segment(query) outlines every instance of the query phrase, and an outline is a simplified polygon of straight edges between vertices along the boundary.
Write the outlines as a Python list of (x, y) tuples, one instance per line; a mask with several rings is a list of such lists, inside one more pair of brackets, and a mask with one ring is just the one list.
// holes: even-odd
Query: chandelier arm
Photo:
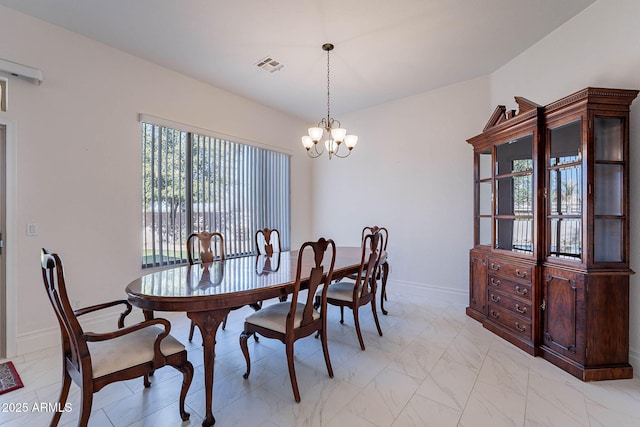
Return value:
[(338, 154), (339, 150), (340, 147), (338, 145), (338, 149), (333, 153), (333, 156), (335, 156), (339, 158), (345, 158), (349, 156), (351, 154), (352, 150), (350, 149), (348, 150), (346, 155), (340, 155)]
[(323, 153), (315, 154), (315, 155), (309, 150), (307, 150), (307, 155), (311, 158), (317, 158), (321, 156), (322, 154)]
[[(313, 149), (316, 155), (313, 157), (318, 157), (322, 155), (324, 152), (324, 146), (320, 143), (316, 143), (313, 145)], [(318, 145), (321, 145), (321, 150), (318, 150)]]

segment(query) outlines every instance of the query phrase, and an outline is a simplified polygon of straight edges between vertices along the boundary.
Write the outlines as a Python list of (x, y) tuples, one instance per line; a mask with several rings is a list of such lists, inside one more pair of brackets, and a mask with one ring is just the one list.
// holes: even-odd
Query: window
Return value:
[(257, 147), (186, 130), (181, 130), (142, 121), (142, 139), (143, 199), (142, 203), (143, 247), (142, 262), (143, 268), (186, 263), (186, 239), (189, 234), (203, 230), (221, 232), (225, 239), (225, 256), (230, 257), (256, 254), (254, 236), (256, 231), (263, 227), (277, 228), (281, 234), (283, 251), (289, 248), (290, 234), (290, 178), (289, 155)]

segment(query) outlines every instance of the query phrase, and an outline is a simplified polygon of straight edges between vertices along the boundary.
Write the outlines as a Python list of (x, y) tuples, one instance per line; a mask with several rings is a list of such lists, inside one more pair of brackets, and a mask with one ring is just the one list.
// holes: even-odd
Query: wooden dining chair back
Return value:
[(381, 280), (380, 303), (380, 308), (383, 314), (387, 316), (388, 312), (384, 307), (384, 303), (387, 299), (386, 287), (390, 270), (390, 266), (388, 260), (387, 248), (389, 236), (389, 233), (386, 227), (371, 226), (363, 227), (362, 234), (363, 241), (367, 234), (372, 234), (379, 231), (383, 240), (382, 252), (381, 252), (379, 264), (376, 273), (376, 279)]
[[(71, 305), (66, 287), (62, 261), (57, 254), (52, 254), (42, 248), (41, 259), (41, 268), (44, 285), (60, 326), (62, 349), (62, 385), (57, 408), (64, 408), (72, 380), (81, 388), (81, 405), (78, 426), (86, 426), (90, 417), (93, 398), (93, 394), (108, 384), (143, 376), (145, 388), (150, 386), (149, 377), (154, 371), (166, 365), (172, 366), (183, 374), (183, 379), (179, 402), (179, 409), (182, 420), (187, 420), (191, 415), (184, 410), (185, 398), (193, 377), (193, 366), (187, 359), (187, 352), (182, 344), (169, 334), (171, 327), (166, 319), (152, 319), (125, 327), (125, 318), (132, 310), (132, 306), (125, 300), (119, 300), (74, 310)], [(113, 332), (99, 333), (85, 331), (79, 321), (78, 316), (120, 305), (125, 307), (118, 320), (117, 327)], [(50, 426), (57, 426), (63, 411), (56, 411)]]
[(280, 234), (278, 230), (274, 229), (265, 228), (257, 231), (255, 235), (255, 239), (256, 247), (258, 254), (270, 256), (274, 253), (279, 253), (281, 250), (281, 245)]
[[(334, 377), (329, 355), (326, 328), (326, 292), (333, 275), (336, 253), (336, 249), (334, 241), (322, 238), (316, 242), (307, 242), (302, 245), (299, 251), (297, 260), (296, 277), (290, 302), (281, 302), (267, 306), (247, 317), (245, 321), (244, 330), (240, 336), (240, 345), (246, 360), (247, 368), (244, 378), (248, 378), (251, 369), (247, 340), (252, 335), (258, 334), (264, 337), (277, 339), (285, 344), (289, 375), (295, 401), (300, 403), (300, 395), (297, 383), (294, 362), (294, 342), (301, 338), (309, 336), (317, 332), (320, 336), (326, 365), (329, 377)], [(321, 288), (319, 309), (314, 308), (314, 294)], [(309, 279), (304, 281), (308, 289), (308, 293), (301, 293), (302, 278), (307, 276), (307, 272)]]
[[(225, 259), (225, 249), (224, 238), (222, 234), (218, 232), (214, 232), (200, 231), (200, 232), (190, 234), (187, 239), (187, 255), (189, 264), (193, 265), (197, 263), (206, 263)], [(199, 252), (199, 258), (194, 257), (194, 253), (196, 253)]]
[[(328, 305), (340, 306), (341, 316), (340, 324), (344, 324), (344, 308), (348, 307), (353, 311), (354, 322), (361, 349), (365, 350), (359, 319), (359, 308), (367, 304), (371, 304), (374, 319), (379, 336), (383, 336), (377, 315), (375, 296), (377, 287), (377, 281), (376, 274), (384, 244), (382, 233), (378, 230), (371, 234), (367, 234), (364, 238), (362, 243), (361, 262), (357, 273), (353, 279), (345, 278), (329, 286), (326, 297)], [(316, 306), (320, 303), (321, 295), (316, 291)]]
[[(223, 235), (219, 232), (200, 231), (192, 233), (187, 237), (187, 258), (190, 265), (202, 263), (210, 263), (217, 260), (224, 261), (225, 257), (225, 247)], [(192, 341), (195, 330), (195, 323), (191, 321), (188, 340)], [(222, 330), (226, 328), (227, 317), (224, 318), (222, 326)], [(195, 253), (199, 253), (198, 257), (193, 256)]]
[[(276, 229), (264, 228), (256, 231), (255, 237), (256, 249), (258, 253), (258, 257), (256, 259), (256, 268), (259, 275), (269, 274), (279, 269), (281, 246), (280, 232)], [(287, 300), (287, 295), (283, 295), (278, 298), (282, 302)], [(257, 303), (258, 307), (262, 307), (262, 301)]]
[(383, 242), (382, 243), (382, 248), (383, 252), (387, 250), (388, 237), (389, 235), (387, 227), (371, 226), (365, 226), (362, 231), (362, 241), (364, 242), (365, 237), (370, 234), (374, 234), (379, 231)]

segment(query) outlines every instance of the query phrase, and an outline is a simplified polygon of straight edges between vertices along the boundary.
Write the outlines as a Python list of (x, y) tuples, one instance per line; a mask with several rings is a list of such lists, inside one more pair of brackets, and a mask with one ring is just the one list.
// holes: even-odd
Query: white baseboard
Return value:
[[(17, 355), (23, 355), (28, 353), (40, 351), (46, 348), (57, 345), (61, 345), (61, 339), (60, 330), (57, 322), (54, 327), (42, 329), (19, 335), (16, 338)], [(88, 331), (100, 332), (111, 331), (117, 328), (117, 324), (122, 308), (118, 309), (102, 310), (99, 315), (93, 314), (88, 314), (79, 318), (84, 329)], [(134, 309), (135, 310), (126, 317), (125, 323), (129, 325), (143, 320), (142, 311)]]
[(447, 302), (459, 304), (468, 304), (468, 290), (460, 290), (436, 286), (422, 283), (403, 281), (389, 280), (387, 284), (387, 294), (391, 296), (394, 287), (401, 287), (403, 292), (418, 296), (431, 297), (436, 297)]

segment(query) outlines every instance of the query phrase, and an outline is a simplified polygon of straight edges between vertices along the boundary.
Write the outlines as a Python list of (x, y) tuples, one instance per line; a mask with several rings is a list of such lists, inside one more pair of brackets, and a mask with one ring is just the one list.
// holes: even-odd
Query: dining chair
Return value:
[[(246, 360), (247, 370), (243, 376), (246, 380), (250, 373), (251, 367), (247, 341), (250, 336), (257, 334), (267, 338), (277, 339), (285, 344), (289, 375), (294, 396), (296, 403), (301, 401), (296, 378), (294, 362), (294, 345), (295, 341), (317, 332), (321, 338), (324, 357), (329, 377), (333, 378), (333, 372), (329, 355), (326, 328), (326, 292), (332, 278), (336, 254), (335, 241), (322, 238), (315, 242), (307, 242), (302, 245), (298, 253), (296, 277), (290, 302), (280, 302), (263, 308), (247, 317), (244, 325), (244, 329), (239, 338), (241, 348)], [(308, 272), (308, 293), (300, 293), (303, 274), (303, 269)], [(322, 290), (319, 299), (319, 310), (314, 308), (314, 295), (320, 286)], [(303, 302), (299, 302), (299, 298), (304, 298)]]
[(258, 254), (270, 256), (274, 253), (279, 253), (281, 250), (281, 242), (279, 230), (275, 229), (264, 228), (256, 231), (255, 238), (256, 247)]
[[(218, 232), (213, 232), (201, 231), (199, 232), (190, 234), (187, 239), (187, 256), (189, 264), (193, 265), (197, 263), (207, 263), (212, 262), (215, 260), (225, 260), (224, 238), (222, 234)], [(199, 248), (199, 258), (195, 258), (194, 254), (196, 251), (196, 244)]]
[[(140, 322), (129, 326), (124, 326), (125, 317), (133, 310), (128, 300), (113, 301), (75, 310), (72, 309), (67, 292), (62, 262), (59, 256), (42, 249), (41, 258), (41, 268), (44, 285), (60, 326), (63, 357), (62, 364), (62, 385), (57, 408), (65, 407), (72, 379), (80, 388), (82, 397), (78, 426), (86, 426), (90, 416), (94, 394), (110, 383), (144, 376), (144, 387), (150, 387), (149, 377), (156, 370), (168, 364), (184, 374), (179, 399), (179, 409), (181, 418), (184, 422), (191, 416), (184, 408), (185, 398), (192, 380), (194, 370), (192, 365), (187, 359), (187, 352), (182, 344), (169, 334), (171, 327), (166, 319), (157, 318)], [(117, 322), (118, 329), (110, 332), (97, 333), (84, 330), (77, 317), (112, 307), (123, 305), (124, 309)], [(55, 427), (59, 423), (62, 411), (56, 411), (50, 425)]]
[[(213, 232), (201, 231), (192, 233), (188, 237), (186, 242), (187, 248), (187, 258), (190, 265), (210, 263), (216, 260), (225, 261), (225, 251), (224, 238), (222, 234), (218, 232)], [(188, 340), (192, 341), (195, 328), (195, 323), (191, 321)], [(225, 330), (227, 317), (225, 317), (221, 328)], [(199, 257), (194, 256), (195, 253), (199, 253)]]
[[(281, 240), (279, 231), (276, 229), (264, 228), (256, 231), (255, 236), (256, 249), (258, 253), (257, 261), (257, 265), (263, 265), (263, 270), (258, 272), (259, 274), (272, 272), (275, 267), (279, 267), (279, 255), (281, 251)], [(279, 296), (279, 300), (283, 302), (287, 300), (287, 294)], [(258, 304), (262, 307), (262, 300)]]
[(376, 279), (381, 280), (380, 305), (381, 310), (384, 315), (388, 315), (388, 311), (384, 307), (384, 303), (387, 299), (386, 288), (388, 278), (390, 270), (390, 266), (388, 261), (387, 248), (389, 233), (386, 227), (371, 226), (363, 227), (362, 234), (363, 241), (367, 234), (372, 234), (378, 231), (380, 231), (383, 242), (382, 250), (378, 267), (376, 274)]
[[(371, 304), (374, 319), (379, 335), (383, 335), (378, 319), (375, 300), (377, 284), (376, 274), (384, 244), (382, 234), (379, 229), (371, 234), (367, 234), (362, 242), (361, 262), (354, 279), (344, 278), (329, 286), (326, 295), (327, 304), (339, 306), (341, 315), (340, 323), (344, 325), (344, 308), (348, 307), (353, 311), (354, 322), (361, 349), (365, 350), (359, 319), (359, 311), (360, 307)], [(320, 305), (322, 295), (316, 290), (316, 306)]]

